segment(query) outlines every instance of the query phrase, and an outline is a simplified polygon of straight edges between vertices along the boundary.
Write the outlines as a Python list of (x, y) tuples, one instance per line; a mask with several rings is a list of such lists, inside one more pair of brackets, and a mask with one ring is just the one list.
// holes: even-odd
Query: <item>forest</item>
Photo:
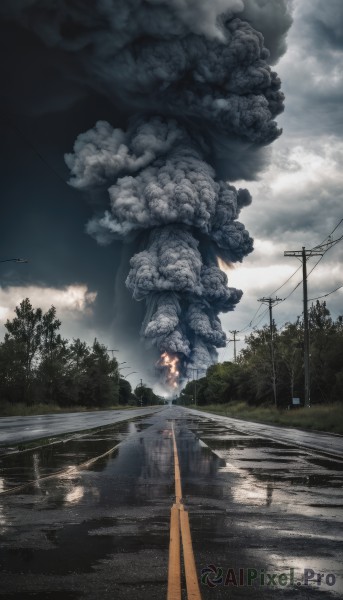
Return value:
[[(236, 362), (224, 362), (213, 365), (206, 371), (206, 376), (196, 381), (189, 381), (181, 392), (180, 403), (187, 405), (191, 404), (206, 405), (215, 403), (220, 404), (243, 401), (252, 406), (275, 406), (273, 387), (273, 374), (271, 354), (271, 339), (272, 337), (275, 359), (276, 389), (276, 408), (284, 409), (292, 406), (292, 398), (299, 398), (302, 405), (304, 400), (304, 371), (303, 362), (304, 351), (303, 344), (304, 324), (300, 317), (293, 323), (288, 323), (279, 331), (274, 322), (272, 336), (269, 325), (255, 331), (245, 338), (245, 346), (238, 356)], [(343, 331), (342, 316), (334, 322), (325, 302), (317, 302), (309, 307), (310, 355), (311, 405), (341, 403), (343, 399)]]
[(80, 407), (97, 408), (121, 405), (136, 405), (143, 406), (162, 403), (161, 399), (153, 393), (152, 389), (143, 384), (132, 391), (130, 383), (121, 374), (118, 362), (114, 357), (110, 358), (106, 347), (96, 339), (91, 346), (79, 339), (67, 340), (60, 335), (61, 322), (56, 315), (56, 310), (53, 305), (45, 314), (41, 308), (33, 308), (27, 297), (16, 307), (14, 319), (6, 321), (5, 327), (6, 331), (4, 339), (0, 344), (0, 407), (16, 404), (29, 406), (45, 404), (63, 407)]
[[(41, 308), (33, 308), (27, 297), (16, 307), (14, 319), (6, 321), (4, 339), (0, 344), (0, 407), (17, 404), (29, 406), (45, 404), (63, 408), (74, 407), (101, 408), (122, 405), (142, 406), (158, 404), (165, 402), (144, 384), (132, 390), (130, 383), (121, 374), (118, 361), (109, 355), (107, 348), (96, 339), (91, 346), (79, 339), (67, 340), (60, 334), (61, 322), (57, 317), (54, 305), (44, 313)], [(245, 337), (245, 346), (238, 355), (236, 362), (217, 363), (208, 368), (204, 378), (188, 381), (180, 394), (179, 403), (186, 405), (228, 404), (241, 401), (251, 406), (275, 406), (271, 352), (271, 329), (267, 325)], [(334, 322), (325, 302), (318, 301), (309, 308), (311, 405), (342, 403), (343, 395), (343, 325), (341, 316)], [(292, 406), (292, 398), (299, 398), (302, 405), (304, 397), (303, 338), (303, 322), (299, 317), (295, 323), (288, 323), (279, 331), (273, 322), (273, 342), (276, 382), (276, 408), (285, 409)]]

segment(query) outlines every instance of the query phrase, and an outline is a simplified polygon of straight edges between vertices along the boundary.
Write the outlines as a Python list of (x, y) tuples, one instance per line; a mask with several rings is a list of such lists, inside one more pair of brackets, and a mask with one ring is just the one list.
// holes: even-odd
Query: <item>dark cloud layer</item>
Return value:
[(343, 3), (339, 0), (329, 0), (323, 3), (319, 0), (303, 1), (297, 0), (294, 5), (295, 21), (290, 33), (290, 43), (293, 50), (283, 59), (281, 68), (285, 84), (284, 88), (288, 99), (285, 119), (292, 133), (315, 137), (324, 133), (328, 135), (340, 135), (343, 129), (342, 120), (343, 82), (341, 74), (341, 66), (343, 58)]

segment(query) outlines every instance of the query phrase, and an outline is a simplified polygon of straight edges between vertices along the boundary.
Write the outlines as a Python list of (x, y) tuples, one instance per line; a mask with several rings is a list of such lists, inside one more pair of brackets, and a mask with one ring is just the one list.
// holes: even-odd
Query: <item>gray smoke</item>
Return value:
[[(101, 54), (98, 45), (91, 59), (97, 81), (115, 98), (119, 96), (135, 113), (126, 130), (112, 128), (109, 123), (100, 121), (76, 140), (73, 153), (65, 157), (71, 172), (70, 183), (77, 188), (86, 190), (107, 188), (109, 207), (103, 214), (96, 214), (86, 228), (101, 244), (143, 235), (144, 248), (132, 257), (126, 284), (135, 299), (146, 303), (147, 312), (141, 330), (142, 336), (153, 343), (161, 353), (178, 354), (184, 376), (193, 368), (204, 369), (216, 359), (216, 348), (225, 346), (226, 339), (217, 314), (233, 310), (243, 292), (229, 287), (227, 277), (216, 265), (217, 256), (229, 262), (241, 261), (253, 248), (252, 240), (242, 224), (237, 220), (242, 208), (252, 202), (248, 190), (239, 190), (217, 177), (216, 168), (223, 174), (223, 157), (225, 161), (224, 175), (232, 170), (230, 165), (235, 147), (255, 153), (281, 134), (273, 118), (283, 110), (283, 98), (278, 77), (268, 65), (269, 53), (264, 46), (263, 35), (234, 14), (244, 9), (244, 15), (261, 14), (262, 2), (200, 2), (163, 2), (138, 3), (140, 14), (151, 14), (151, 24), (142, 26), (146, 36), (136, 39), (137, 19), (110, 44), (111, 54), (106, 43)], [(171, 21), (160, 22), (160, 17), (167, 12), (179, 26), (169, 29)], [(159, 31), (152, 29), (157, 23), (162, 24)], [(279, 9), (286, 6), (284, 2), (278, 2)]]
[(161, 351), (178, 355), (184, 376), (190, 368), (204, 369), (216, 359), (216, 348), (224, 346), (226, 339), (217, 314), (233, 310), (243, 292), (228, 287), (227, 276), (217, 268), (217, 256), (229, 262), (241, 261), (253, 248), (250, 236), (238, 219), (241, 209), (251, 203), (250, 193), (228, 184), (227, 179), (253, 178), (263, 165), (266, 157), (265, 147), (281, 134), (274, 119), (284, 109), (279, 77), (270, 67), (285, 50), (285, 37), (291, 22), (287, 0), (124, 0), (101, 0), (92, 3), (85, 0), (5, 0), (0, 7), (0, 15), (33, 32), (53, 54), (56, 67), (60, 61), (73, 84), (102, 93), (129, 117), (125, 127), (114, 129), (108, 122), (100, 121), (90, 130), (78, 136), (72, 153), (65, 156), (71, 172), (70, 184), (81, 190), (107, 194), (109, 203), (106, 211), (95, 215), (86, 230), (104, 245), (115, 239), (135, 240), (138, 251), (132, 258), (126, 284), (135, 299), (147, 305), (141, 334)]

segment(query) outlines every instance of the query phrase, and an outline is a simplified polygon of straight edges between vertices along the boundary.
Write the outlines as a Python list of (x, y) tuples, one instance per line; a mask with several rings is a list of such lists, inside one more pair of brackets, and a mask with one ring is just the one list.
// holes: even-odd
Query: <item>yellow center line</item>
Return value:
[(181, 600), (181, 571), (180, 548), (180, 513), (178, 507), (174, 504), (171, 510), (170, 527), (169, 565), (168, 570), (168, 594), (167, 596), (168, 600)]
[(176, 504), (182, 503), (181, 502), (182, 498), (182, 494), (181, 479), (179, 463), (177, 447), (175, 436), (174, 427), (172, 426), (173, 445), (174, 453), (174, 460), (175, 482), (175, 498)]
[(175, 485), (175, 503), (171, 509), (170, 530), (169, 560), (168, 575), (168, 587), (167, 600), (181, 600), (181, 568), (180, 564), (181, 560), (180, 547), (180, 528), (181, 530), (183, 554), (185, 570), (187, 594), (188, 600), (201, 600), (201, 595), (197, 575), (191, 536), (188, 511), (185, 510), (182, 501), (182, 494), (181, 479), (177, 447), (174, 429), (172, 424), (172, 430), (174, 457)]

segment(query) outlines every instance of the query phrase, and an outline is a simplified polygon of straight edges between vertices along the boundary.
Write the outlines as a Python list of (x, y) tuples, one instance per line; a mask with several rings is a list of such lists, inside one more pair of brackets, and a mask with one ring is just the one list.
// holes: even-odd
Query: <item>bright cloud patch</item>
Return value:
[(61, 289), (46, 287), (33, 286), (0, 288), (0, 322), (4, 322), (9, 318), (14, 317), (14, 309), (24, 298), (28, 297), (34, 308), (40, 307), (45, 311), (49, 309), (53, 304), (56, 308), (58, 317), (76, 317), (86, 314), (90, 314), (97, 295), (97, 293), (88, 291), (87, 285), (71, 285)]

